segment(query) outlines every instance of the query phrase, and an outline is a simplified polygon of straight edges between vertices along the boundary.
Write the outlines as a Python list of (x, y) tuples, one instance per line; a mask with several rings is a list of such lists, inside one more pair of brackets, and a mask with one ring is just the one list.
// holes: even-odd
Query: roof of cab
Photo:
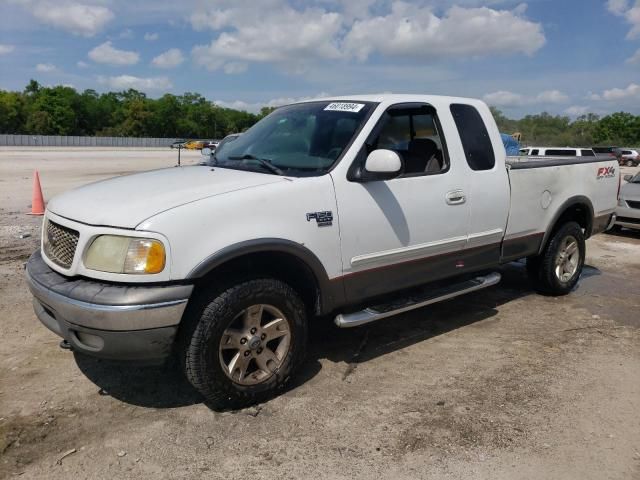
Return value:
[(484, 104), (481, 100), (470, 98), (435, 95), (413, 94), (397, 94), (383, 93), (381, 94), (355, 95), (351, 95), (331, 97), (325, 97), (303, 100), (295, 103), (302, 103), (318, 101), (355, 101), (385, 103), (408, 103), (413, 102), (436, 103), (453, 103)]

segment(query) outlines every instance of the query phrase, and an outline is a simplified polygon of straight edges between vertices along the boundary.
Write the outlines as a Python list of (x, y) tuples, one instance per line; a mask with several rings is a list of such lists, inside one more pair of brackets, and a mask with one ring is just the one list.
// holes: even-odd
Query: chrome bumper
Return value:
[(101, 357), (128, 360), (147, 360), (162, 359), (170, 354), (174, 338), (192, 290), (192, 285), (147, 286), (109, 284), (82, 279), (64, 277), (51, 269), (41, 258), (40, 252), (35, 252), (27, 263), (26, 276), (29, 287), (34, 297), (34, 309), (37, 316), (46, 327), (69, 342), (74, 350)]

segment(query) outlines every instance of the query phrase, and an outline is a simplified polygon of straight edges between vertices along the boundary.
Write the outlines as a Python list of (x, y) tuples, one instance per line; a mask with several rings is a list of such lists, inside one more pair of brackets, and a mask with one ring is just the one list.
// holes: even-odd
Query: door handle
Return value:
[(458, 189), (459, 190), (454, 190), (447, 193), (445, 198), (448, 205), (455, 205), (464, 204), (466, 201), (466, 197), (463, 191)]

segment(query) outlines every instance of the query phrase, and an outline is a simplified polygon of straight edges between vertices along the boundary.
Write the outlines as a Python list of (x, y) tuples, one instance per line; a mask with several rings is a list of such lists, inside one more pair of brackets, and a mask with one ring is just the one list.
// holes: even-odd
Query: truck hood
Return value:
[(284, 177), (253, 172), (203, 166), (186, 166), (169, 168), (113, 178), (86, 185), (69, 191), (53, 198), (47, 206), (48, 210), (62, 217), (92, 225), (133, 228), (149, 217), (170, 209), (205, 198), (276, 182), (284, 181)]

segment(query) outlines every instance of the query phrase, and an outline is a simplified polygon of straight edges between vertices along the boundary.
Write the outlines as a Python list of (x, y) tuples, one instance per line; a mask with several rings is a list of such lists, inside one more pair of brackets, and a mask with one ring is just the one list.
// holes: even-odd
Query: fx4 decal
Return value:
[(333, 215), (331, 211), (323, 211), (319, 212), (311, 212), (306, 214), (306, 218), (309, 223), (313, 219), (315, 219), (319, 227), (326, 226), (331, 226), (333, 219)]
[(615, 167), (611, 166), (609, 167), (602, 167), (598, 168), (597, 175), (597, 179), (610, 178), (615, 176), (616, 171)]

